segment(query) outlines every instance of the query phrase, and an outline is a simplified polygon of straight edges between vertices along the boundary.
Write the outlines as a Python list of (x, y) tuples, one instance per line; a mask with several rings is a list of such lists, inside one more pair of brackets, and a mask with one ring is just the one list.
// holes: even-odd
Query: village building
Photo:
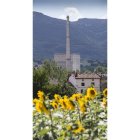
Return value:
[(100, 91), (101, 86), (100, 88), (101, 77), (100, 76), (94, 73), (92, 74), (79, 74), (75, 73), (77, 74), (72, 74), (68, 79), (69, 82), (76, 88), (78, 93), (83, 93), (86, 88), (92, 84), (93, 84), (95, 89), (96, 89), (97, 92), (101, 92)]
[(78, 74), (75, 76), (76, 82), (76, 86), (79, 93), (84, 93), (82, 92), (92, 84), (94, 85), (94, 87), (98, 93), (100, 90), (100, 79), (101, 79), (99, 75), (98, 77), (98, 75), (94, 73), (95, 74)]
[(107, 74), (98, 74), (98, 77), (99, 75), (101, 79), (100, 80), (100, 91), (103, 92), (106, 87), (107, 89)]

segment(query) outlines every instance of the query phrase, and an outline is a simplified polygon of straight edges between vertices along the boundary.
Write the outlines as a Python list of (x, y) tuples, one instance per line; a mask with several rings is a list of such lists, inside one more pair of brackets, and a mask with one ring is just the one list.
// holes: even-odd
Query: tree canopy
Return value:
[(106, 67), (98, 66), (97, 66), (94, 71), (94, 73), (96, 73), (107, 74), (107, 68)]
[[(72, 70), (63, 69), (60, 65), (59, 67), (55, 61), (55, 60), (50, 61), (48, 60), (44, 60), (42, 66), (37, 68), (33, 68), (33, 98), (37, 98), (37, 93), (39, 90), (44, 92), (45, 94), (49, 96), (50, 99), (54, 97), (55, 94), (64, 95), (71, 96), (71, 94), (76, 93), (76, 89), (73, 87), (68, 83), (67, 82), (68, 74), (69, 76), (72, 72)], [(53, 78), (55, 78), (57, 80), (57, 84), (54, 84), (50, 83), (50, 79)]]

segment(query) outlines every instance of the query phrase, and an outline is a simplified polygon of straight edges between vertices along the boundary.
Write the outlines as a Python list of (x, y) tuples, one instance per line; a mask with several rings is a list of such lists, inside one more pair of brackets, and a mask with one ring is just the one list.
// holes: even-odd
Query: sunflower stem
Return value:
[[(79, 120), (82, 125), (82, 120), (80, 114), (80, 109), (78, 105), (78, 102), (77, 105), (79, 117)], [(82, 139), (82, 132), (80, 132), (80, 139)]]
[[(70, 129), (70, 140), (72, 140), (72, 134)], [(71, 123), (71, 114), (69, 110), (70, 123)]]
[(91, 116), (91, 130), (89, 134), (90, 140), (91, 138), (92, 126), (93, 122), (92, 124), (92, 117), (93, 117), (91, 112), (91, 108), (89, 107), (90, 112)]
[[(51, 110), (49, 110), (49, 114), (51, 122), (51, 132), (54, 137), (53, 125), (53, 122), (52, 117)], [(50, 100), (49, 103), (50, 105)]]
[(81, 122), (80, 110), (78, 104), (77, 105), (79, 117), (79, 121)]

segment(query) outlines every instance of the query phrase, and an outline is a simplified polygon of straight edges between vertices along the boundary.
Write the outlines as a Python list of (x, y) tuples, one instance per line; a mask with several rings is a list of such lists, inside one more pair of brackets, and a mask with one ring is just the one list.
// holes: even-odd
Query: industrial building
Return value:
[(68, 69), (66, 70), (70, 70), (70, 69), (75, 71), (78, 70), (80, 71), (80, 54), (70, 54), (70, 32), (69, 28), (70, 30), (69, 25), (69, 16), (67, 16), (66, 27), (66, 54), (61, 54), (55, 53), (54, 56), (54, 60), (58, 63), (56, 64), (63, 66), (61, 67)]

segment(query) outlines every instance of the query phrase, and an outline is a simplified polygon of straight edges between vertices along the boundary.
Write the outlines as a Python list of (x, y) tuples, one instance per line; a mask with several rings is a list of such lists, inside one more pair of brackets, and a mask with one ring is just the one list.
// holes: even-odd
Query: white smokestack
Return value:
[(71, 65), (70, 52), (70, 39), (69, 26), (69, 16), (67, 16), (67, 21), (66, 25), (67, 23), (66, 28), (66, 69), (69, 70), (71, 69)]

